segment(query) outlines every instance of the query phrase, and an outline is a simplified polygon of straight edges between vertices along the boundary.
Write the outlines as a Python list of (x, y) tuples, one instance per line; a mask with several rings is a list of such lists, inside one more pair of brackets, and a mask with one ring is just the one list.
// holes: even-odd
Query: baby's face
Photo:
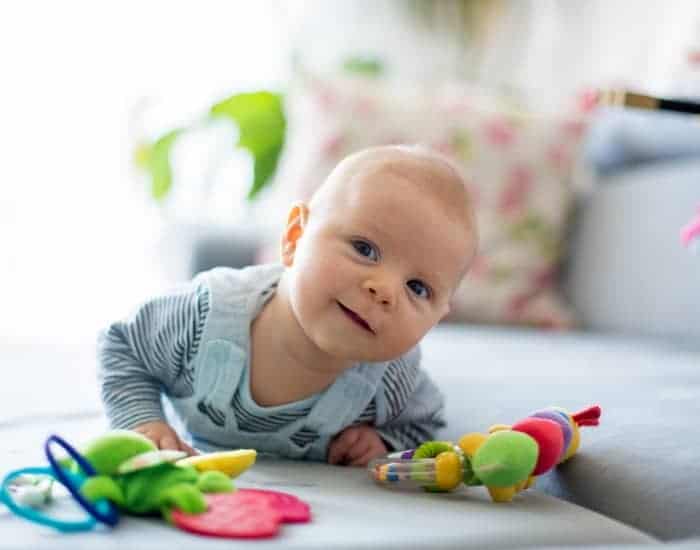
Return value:
[(444, 197), (429, 196), (413, 182), (390, 171), (382, 171), (366, 176), (364, 181), (357, 181), (347, 193), (342, 193), (320, 212), (310, 210), (308, 224), (299, 240), (289, 275), (290, 301), (295, 314), (306, 335), (321, 349), (335, 357), (356, 361), (382, 361), (398, 357), (413, 347), (449, 310), (448, 302), (473, 256), (475, 234), (466, 221), (449, 213)]

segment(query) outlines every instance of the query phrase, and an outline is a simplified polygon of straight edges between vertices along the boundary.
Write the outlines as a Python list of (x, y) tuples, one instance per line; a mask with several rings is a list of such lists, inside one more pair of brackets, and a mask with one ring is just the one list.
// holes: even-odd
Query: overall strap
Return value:
[(378, 385), (381, 380), (388, 363), (372, 363), (368, 364), (361, 364), (345, 371), (324, 393), (315, 404), (305, 422), (306, 426), (322, 434), (334, 434), (350, 424), (359, 417), (369, 404), (376, 394)]
[(272, 294), (271, 290), (280, 279), (284, 267), (277, 264), (268, 264), (239, 269), (217, 268), (203, 274), (210, 292), (210, 310), (202, 336), (202, 341), (222, 339), (231, 341), (246, 351), (249, 344), (250, 324)]
[(204, 347), (202, 351), (201, 364), (204, 368), (199, 369), (199, 374), (195, 380), (195, 398), (204, 400), (221, 411), (227, 411), (231, 408), (230, 403), (233, 392), (237, 387), (246, 364), (247, 355), (245, 351), (238, 346), (226, 340), (210, 340)]
[(210, 293), (210, 309), (201, 338), (194, 383), (196, 407), (219, 426), (230, 426), (234, 424), (231, 400), (248, 362), (250, 329), (251, 321), (255, 317), (271, 294), (270, 290), (277, 282), (282, 272), (282, 265), (269, 264), (241, 269), (217, 268), (202, 274)]

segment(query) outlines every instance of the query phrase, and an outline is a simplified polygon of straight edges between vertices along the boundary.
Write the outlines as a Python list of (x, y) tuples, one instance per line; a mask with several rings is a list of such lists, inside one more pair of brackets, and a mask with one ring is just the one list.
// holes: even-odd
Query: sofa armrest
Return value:
[(494, 423), (512, 423), (545, 406), (559, 405), (573, 412), (597, 403), (603, 410), (600, 427), (583, 430), (581, 449), (571, 460), (537, 480), (536, 488), (588, 508), (664, 539), (700, 536), (700, 484), (700, 423), (700, 349), (684, 349), (675, 343), (649, 338), (634, 338), (588, 333), (547, 333), (539, 331), (444, 325), (433, 330), (423, 343), (424, 367), (445, 394), (447, 426), (438, 437), (455, 441), (463, 434), (473, 431), (483, 432)]
[(594, 329), (677, 337), (697, 340), (700, 336), (700, 259), (682, 247), (679, 237), (680, 229), (692, 216), (700, 200), (700, 159), (696, 158), (655, 163), (599, 179), (594, 190), (583, 202), (572, 238), (571, 258), (568, 267), (567, 291), (585, 326)]

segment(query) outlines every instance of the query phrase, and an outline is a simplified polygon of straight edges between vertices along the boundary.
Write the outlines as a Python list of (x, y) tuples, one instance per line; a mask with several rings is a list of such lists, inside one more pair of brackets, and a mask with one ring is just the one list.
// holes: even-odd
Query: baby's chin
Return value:
[(368, 346), (357, 346), (353, 349), (348, 349), (351, 347), (341, 346), (334, 347), (330, 346), (322, 347), (329, 355), (337, 359), (347, 361), (353, 363), (380, 363), (395, 359), (408, 352), (410, 348), (403, 351), (383, 348), (380, 344), (374, 349), (368, 348)]
[[(382, 333), (366, 336), (358, 329), (339, 332), (328, 330), (328, 325), (324, 326), (315, 325), (304, 331), (315, 347), (329, 357), (329, 364), (334, 366), (329, 368), (337, 368), (338, 363), (379, 363), (393, 360), (410, 351), (417, 343), (414, 339), (404, 338), (398, 339), (392, 337), (383, 337)], [(340, 371), (350, 367), (347, 366)]]

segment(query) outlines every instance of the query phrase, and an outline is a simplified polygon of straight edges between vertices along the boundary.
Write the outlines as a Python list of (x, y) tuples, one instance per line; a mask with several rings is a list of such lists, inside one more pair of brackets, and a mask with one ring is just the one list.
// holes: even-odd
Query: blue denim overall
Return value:
[[(210, 310), (197, 353), (194, 358), (194, 394), (188, 398), (169, 398), (184, 425), (192, 436), (194, 445), (205, 451), (241, 448), (249, 448), (297, 459), (325, 460), (329, 441), (339, 432), (359, 417), (373, 398), (388, 363), (359, 364), (343, 373), (333, 384), (319, 395), (308, 414), (273, 432), (247, 432), (238, 427), (232, 404), (235, 393), (249, 378), (244, 371), (249, 368), (250, 348), (250, 325), (274, 291), (273, 287), (279, 279), (283, 268), (277, 265), (265, 265), (238, 270), (216, 269), (203, 274), (210, 290)], [(321, 434), (316, 440), (302, 446), (291, 441), (291, 436), (305, 428)]]

